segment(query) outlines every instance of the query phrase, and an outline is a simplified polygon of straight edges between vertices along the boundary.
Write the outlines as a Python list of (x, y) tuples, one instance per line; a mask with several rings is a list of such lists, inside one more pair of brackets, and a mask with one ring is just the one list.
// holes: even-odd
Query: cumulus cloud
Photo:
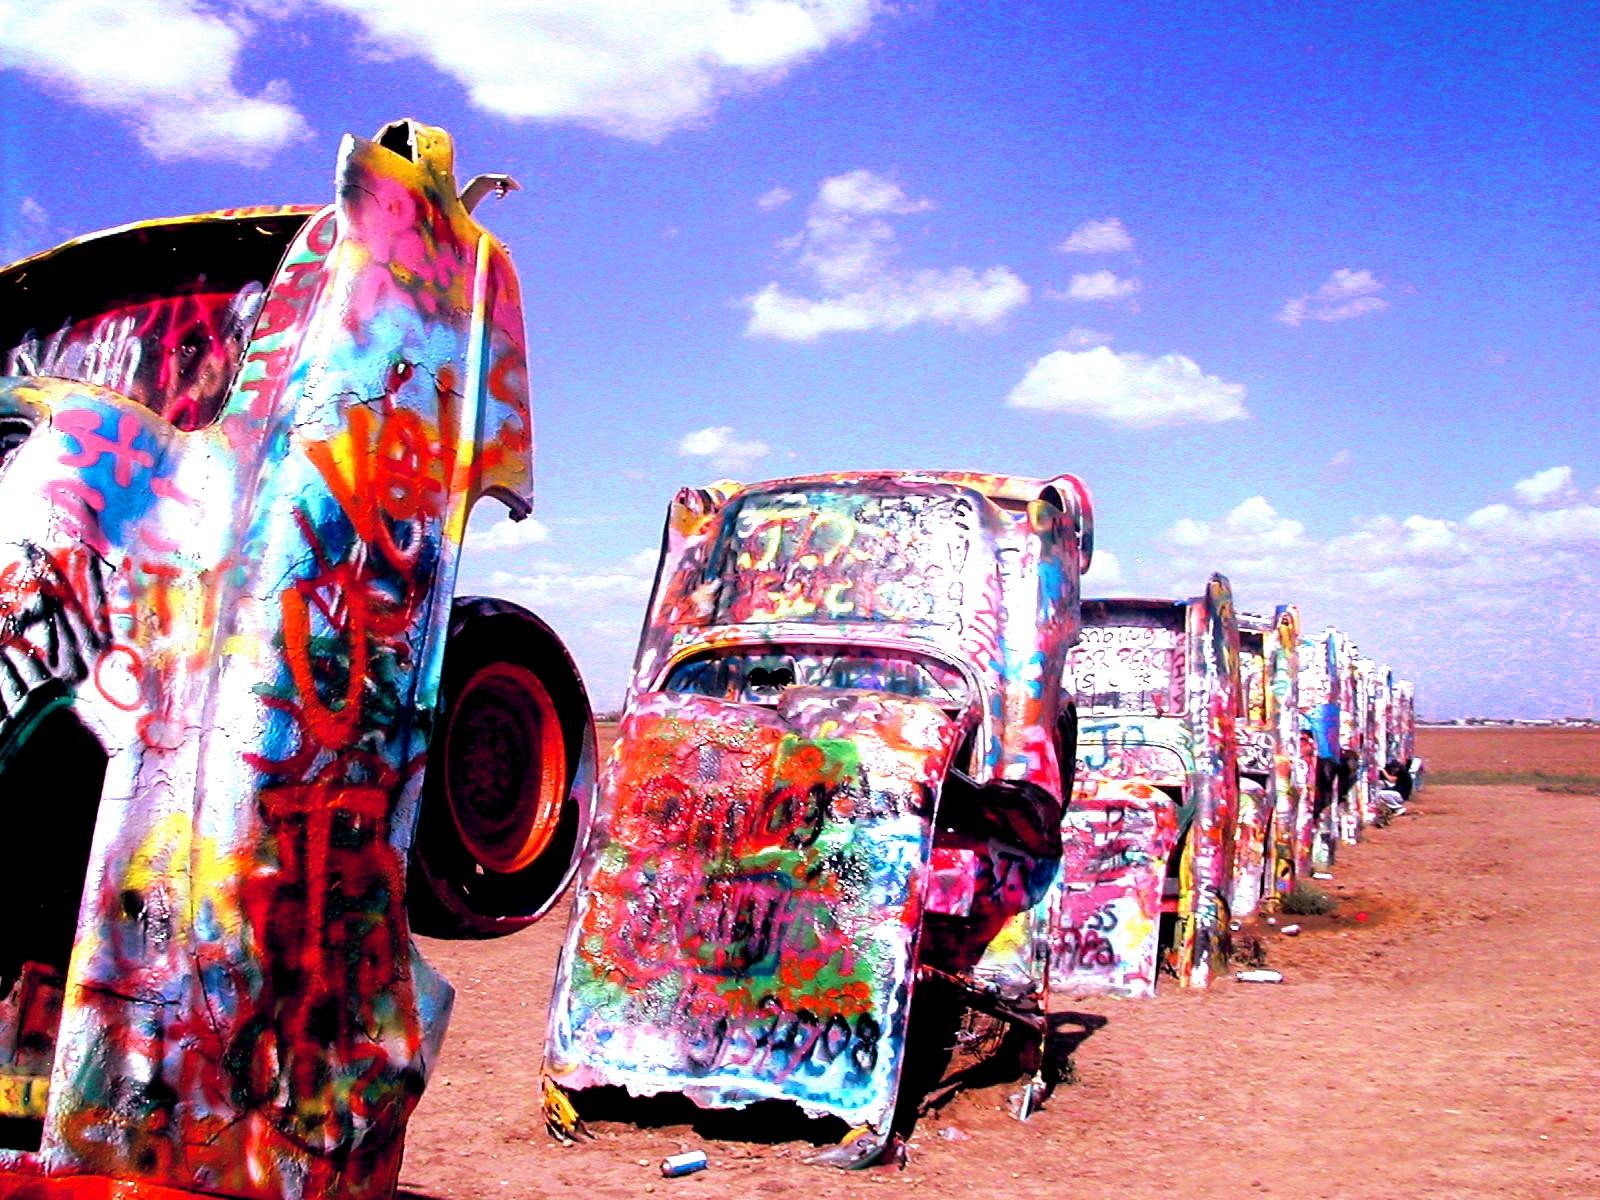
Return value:
[(1115, 339), (1110, 333), (1082, 326), (1073, 326), (1061, 340), (1061, 345), (1065, 348), (1079, 350), (1108, 345)]
[(286, 83), (272, 80), (255, 96), (240, 91), (234, 76), (253, 24), (236, 10), (225, 16), (194, 0), (0, 0), (0, 69), (15, 70), (69, 100), (115, 116), (131, 128), (141, 145), (157, 159), (230, 161), (253, 166), (263, 165), (277, 151), (307, 134), (306, 122), (291, 102)]
[(1074, 229), (1057, 248), (1063, 253), (1098, 254), (1130, 252), (1134, 247), (1134, 241), (1119, 217), (1111, 217), (1100, 220), (1088, 221)]
[(1102, 595), (1124, 583), (1125, 577), (1120, 560), (1113, 553), (1097, 547), (1094, 551), (1089, 570), (1083, 575), (1082, 582), (1083, 595)]
[(361, 24), (373, 53), (421, 57), (460, 82), (478, 107), (505, 117), (575, 122), (628, 138), (653, 141), (707, 116), (725, 94), (776, 80), (788, 69), (863, 32), (881, 7), (881, 0), (678, 0), (649, 4), (595, 3), (591, 0), (463, 0), (450, 6), (446, 18), (433, 0), (319, 0), (325, 6), (353, 15)]
[[(493, 593), (515, 601), (537, 612), (558, 609), (565, 612), (580, 612), (592, 620), (599, 606), (618, 604), (631, 607), (632, 612), (642, 614), (647, 603), (653, 576), (638, 569), (631, 557), (611, 565), (591, 566), (558, 561), (544, 561), (527, 570), (495, 570), (488, 577)], [(657, 556), (652, 552), (652, 567)]]
[(735, 475), (744, 475), (754, 464), (770, 454), (770, 446), (756, 439), (740, 440), (733, 426), (724, 425), (699, 429), (686, 434), (678, 443), (677, 450), (680, 456), (705, 459), (713, 469)]
[(1241, 607), (1262, 611), (1287, 600), (1300, 603), (1312, 629), (1328, 622), (1351, 633), (1366, 654), (1402, 663), (1404, 672), (1417, 678), (1432, 715), (1466, 714), (1543, 716), (1579, 711), (1600, 696), (1600, 665), (1589, 650), (1600, 635), (1600, 618), (1591, 599), (1600, 582), (1600, 502), (1582, 496), (1565, 475), (1520, 493), (1515, 503), (1490, 503), (1460, 517), (1413, 514), (1402, 519), (1382, 514), (1361, 519), (1347, 530), (1327, 537), (1313, 536), (1301, 521), (1280, 513), (1262, 496), (1251, 497), (1218, 519), (1182, 517), (1157, 538), (1161, 575), (1141, 581), (1153, 592), (1190, 595), (1213, 569), (1229, 576)]
[(773, 211), (789, 203), (793, 198), (793, 193), (783, 186), (775, 186), (756, 199), (756, 206), (763, 211)]
[(1122, 277), (1109, 270), (1100, 270), (1095, 272), (1074, 274), (1069, 281), (1069, 285), (1064, 293), (1052, 293), (1052, 298), (1067, 299), (1084, 302), (1112, 302), (1133, 299), (1142, 288), (1139, 279)]
[(1162, 537), (1162, 547), (1179, 556), (1215, 556), (1217, 546), (1226, 546), (1229, 560), (1235, 569), (1247, 571), (1269, 569), (1282, 557), (1303, 551), (1307, 547), (1305, 526), (1299, 521), (1280, 515), (1263, 496), (1257, 495), (1242, 502), (1219, 520), (1211, 522), (1182, 517)]
[(931, 200), (911, 198), (898, 184), (864, 168), (824, 180), (808, 212), (804, 230), (781, 246), (795, 269), (821, 294), (816, 298), (791, 293), (774, 281), (744, 300), (751, 313), (745, 332), (750, 336), (805, 342), (836, 332), (894, 331), (920, 322), (972, 328), (994, 324), (1029, 299), (1029, 287), (1006, 267), (907, 270), (898, 263), (899, 240), (893, 219), (933, 209)]
[(17, 206), (14, 219), (10, 214), (0, 214), (0, 262), (10, 262), (46, 248), (56, 239), (52, 234), (48, 211), (34, 197), (24, 197)]
[(1135, 353), (1118, 353), (1102, 346), (1083, 351), (1057, 350), (1037, 360), (1007, 397), (1009, 407), (1071, 413), (1135, 429), (1194, 422), (1217, 423), (1246, 417), (1244, 386), (1204, 373), (1192, 359), (1177, 353), (1153, 357)]
[(1341, 268), (1334, 271), (1327, 280), (1314, 291), (1286, 301), (1277, 315), (1277, 321), (1296, 327), (1307, 321), (1332, 322), (1348, 320), (1380, 312), (1388, 308), (1388, 301), (1378, 294), (1385, 286), (1370, 270)]
[(1525, 504), (1536, 506), (1572, 500), (1576, 495), (1570, 466), (1563, 465), (1549, 468), (1514, 484), (1514, 493)]
[[(497, 505), (483, 505), (474, 512), (464, 543), (465, 553), (472, 554), (524, 549), (547, 542), (550, 535), (549, 528), (535, 518), (527, 517), (520, 521), (511, 521)], [(488, 519), (481, 515), (486, 512), (493, 514)]]

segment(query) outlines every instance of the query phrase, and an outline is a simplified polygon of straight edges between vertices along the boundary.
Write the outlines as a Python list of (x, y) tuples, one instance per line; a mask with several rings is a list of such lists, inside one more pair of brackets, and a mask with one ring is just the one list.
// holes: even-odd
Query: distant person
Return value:
[(1403, 801), (1409, 802), (1414, 786), (1413, 777), (1409, 765), (1398, 759), (1392, 759), (1384, 768), (1382, 774), (1385, 786), (1392, 788), (1400, 793)]
[(1407, 811), (1406, 806), (1412, 787), (1412, 781), (1408, 767), (1397, 760), (1392, 760), (1380, 771), (1380, 787), (1376, 794), (1380, 823), (1385, 824), (1394, 816), (1402, 815)]

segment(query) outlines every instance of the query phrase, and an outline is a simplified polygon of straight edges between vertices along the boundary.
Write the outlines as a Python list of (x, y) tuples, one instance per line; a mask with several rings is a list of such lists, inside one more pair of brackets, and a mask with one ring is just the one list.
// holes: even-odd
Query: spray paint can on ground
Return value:
[(707, 1155), (702, 1151), (692, 1151), (670, 1156), (662, 1160), (660, 1166), (661, 1174), (665, 1177), (676, 1177), (691, 1174), (706, 1168), (708, 1164)]

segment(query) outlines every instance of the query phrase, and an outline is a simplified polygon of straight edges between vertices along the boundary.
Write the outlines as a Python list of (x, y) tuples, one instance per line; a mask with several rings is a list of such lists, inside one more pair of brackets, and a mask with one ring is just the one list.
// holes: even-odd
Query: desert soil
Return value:
[[(1166, 986), (1154, 1001), (1073, 1001), (1062, 1032), (1081, 1036), (1072, 1057), (1076, 1078), (1024, 1124), (1007, 1113), (1015, 1082), (968, 1087), (915, 1123), (906, 1165), (848, 1174), (800, 1162), (815, 1147), (789, 1127), (747, 1123), (733, 1131), (690, 1118), (624, 1111), (593, 1125), (594, 1141), (563, 1148), (544, 1133), (537, 1094), (546, 1009), (565, 921), (558, 917), (498, 943), (426, 943), (425, 951), (459, 989), (454, 1021), (437, 1072), (412, 1121), (402, 1179), (403, 1197), (472, 1200), (506, 1197), (675, 1195), (683, 1200), (754, 1194), (799, 1198), (905, 1195), (1076, 1197), (1600, 1197), (1600, 893), (1600, 796), (1507, 787), (1433, 786), (1418, 794), (1409, 814), (1341, 852), (1329, 889), (1340, 903), (1333, 917), (1301, 919), (1298, 937), (1260, 927), (1269, 966), (1285, 976), (1282, 984), (1244, 984), (1225, 976), (1203, 993)], [(1600, 731), (1421, 730), (1418, 750), (1438, 771), (1526, 767), (1531, 757), (1552, 774), (1600, 775)], [(661, 1179), (658, 1161), (685, 1148), (706, 1151), (710, 1169), (681, 1179)]]

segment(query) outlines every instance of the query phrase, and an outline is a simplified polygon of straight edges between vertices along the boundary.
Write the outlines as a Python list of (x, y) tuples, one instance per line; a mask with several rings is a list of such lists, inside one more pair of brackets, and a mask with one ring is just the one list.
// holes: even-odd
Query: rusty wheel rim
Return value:
[(555, 704), (537, 676), (519, 665), (499, 661), (479, 669), (460, 691), (446, 734), (444, 779), (448, 811), (465, 848), (484, 869), (507, 875), (529, 866), (548, 847), (559, 825), (565, 796), (566, 764), (564, 741)]

